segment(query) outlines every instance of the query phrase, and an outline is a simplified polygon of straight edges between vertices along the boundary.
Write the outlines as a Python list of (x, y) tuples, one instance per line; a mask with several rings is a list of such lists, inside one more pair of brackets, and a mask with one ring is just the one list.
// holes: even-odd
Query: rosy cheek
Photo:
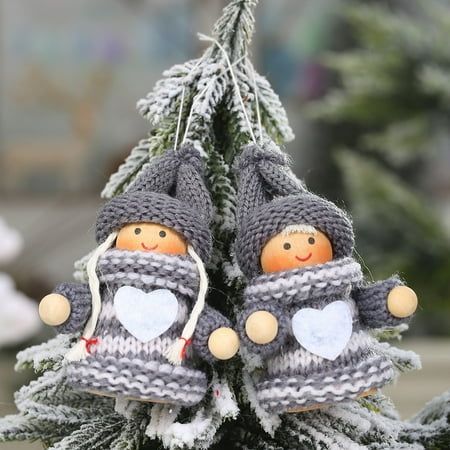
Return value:
[(314, 258), (315, 260), (324, 263), (332, 260), (332, 252), (329, 246), (324, 245), (322, 246), (317, 246), (314, 250), (314, 254), (313, 252)]
[(160, 239), (159, 242), (158, 250), (163, 253), (174, 254), (185, 254), (187, 251), (187, 245), (182, 241), (176, 238), (171, 239), (163, 238), (165, 239)]
[(161, 250), (161, 251), (168, 252), (172, 252), (176, 250), (176, 244), (170, 241), (164, 240), (163, 239), (160, 243), (158, 248), (162, 249)]
[(261, 265), (264, 272), (272, 272), (284, 270), (294, 267), (296, 264), (295, 255), (292, 251), (288, 251), (284, 250), (274, 250), (265, 252), (261, 259)]
[(140, 242), (132, 236), (129, 236), (125, 234), (121, 235), (120, 234), (116, 242), (116, 248), (122, 249), (126, 250), (127, 249), (133, 250), (138, 248), (140, 246)]
[(264, 272), (271, 272), (275, 270), (275, 266), (276, 258), (274, 255), (269, 255), (265, 254), (261, 259), (261, 265)]

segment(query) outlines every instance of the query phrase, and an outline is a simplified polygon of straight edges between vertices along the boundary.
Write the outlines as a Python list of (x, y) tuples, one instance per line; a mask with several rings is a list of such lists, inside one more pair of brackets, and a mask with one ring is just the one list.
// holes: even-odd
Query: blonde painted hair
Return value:
[(281, 235), (287, 236), (291, 234), (299, 232), (314, 235), (318, 234), (318, 230), (314, 227), (310, 225), (303, 224), (299, 224), (297, 225), (290, 225), (283, 229), (281, 233), (283, 234)]

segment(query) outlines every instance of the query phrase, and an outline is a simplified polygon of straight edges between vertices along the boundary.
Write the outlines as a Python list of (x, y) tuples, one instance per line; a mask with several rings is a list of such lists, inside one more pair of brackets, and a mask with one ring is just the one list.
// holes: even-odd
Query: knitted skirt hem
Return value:
[(75, 389), (102, 394), (109, 396), (121, 396), (142, 401), (157, 402), (188, 406), (192, 406), (201, 401), (207, 391), (207, 382), (205, 374), (200, 371), (183, 366), (174, 366), (168, 363), (153, 361), (145, 363), (138, 360), (131, 360), (127, 358), (101, 357), (103, 358), (88, 357), (86, 360), (74, 363), (69, 366), (67, 373), (68, 381)]
[(297, 408), (301, 408), (316, 405), (334, 403), (356, 398), (368, 390), (379, 388), (387, 384), (394, 378), (395, 374), (391, 361), (381, 357), (377, 357), (362, 362), (350, 372), (324, 376), (319, 373), (311, 374), (307, 377), (292, 375), (265, 380), (257, 384), (257, 397), (262, 407), (270, 412), (282, 413)]

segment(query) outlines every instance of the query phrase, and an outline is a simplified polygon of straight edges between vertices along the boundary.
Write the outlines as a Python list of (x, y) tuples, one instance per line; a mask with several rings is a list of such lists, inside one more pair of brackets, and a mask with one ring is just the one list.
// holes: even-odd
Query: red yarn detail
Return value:
[(188, 348), (192, 343), (192, 339), (186, 339), (182, 337), (180, 339), (184, 340), (185, 342), (183, 347), (181, 351), (181, 359), (185, 359), (187, 350), (187, 346)]
[(217, 388), (214, 392), (214, 393), (216, 397), (220, 397), (220, 392)]
[(86, 349), (87, 353), (91, 354), (91, 347), (98, 344), (99, 343), (99, 339), (96, 337), (95, 337), (88, 339), (81, 337), (81, 340), (85, 342)]

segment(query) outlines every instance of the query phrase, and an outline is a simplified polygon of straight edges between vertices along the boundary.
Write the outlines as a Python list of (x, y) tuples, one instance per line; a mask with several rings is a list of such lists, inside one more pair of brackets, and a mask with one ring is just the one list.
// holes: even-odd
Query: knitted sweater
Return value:
[[(330, 403), (356, 397), (369, 389), (379, 387), (390, 381), (394, 375), (392, 363), (382, 355), (376, 353), (373, 339), (367, 332), (367, 328), (400, 324), (403, 320), (392, 316), (386, 308), (387, 295), (392, 288), (402, 283), (396, 277), (371, 285), (363, 285), (360, 265), (351, 258), (341, 258), (328, 263), (299, 269), (262, 275), (253, 279), (244, 291), (244, 309), (238, 320), (242, 344), (249, 352), (262, 356), (265, 362), (262, 374), (257, 384), (258, 399), (263, 407), (272, 411), (283, 412), (318, 403)], [(245, 332), (245, 323), (250, 314), (260, 310), (270, 311), (278, 320), (279, 328), (275, 340), (265, 345), (258, 345), (249, 340)]]
[[(180, 404), (186, 406), (198, 403), (203, 397), (207, 388), (206, 374), (194, 367), (198, 357), (211, 362), (213, 358), (207, 347), (208, 336), (216, 329), (222, 326), (229, 326), (228, 320), (215, 310), (206, 305), (198, 322), (192, 348), (188, 347), (186, 357), (181, 366), (173, 366), (166, 360), (164, 353), (179, 337), (197, 295), (199, 277), (195, 263), (187, 256), (171, 256), (155, 253), (126, 251), (113, 249), (106, 252), (98, 261), (98, 272), (102, 302), (102, 308), (94, 335), (98, 342), (91, 346), (89, 356), (84, 360), (70, 364), (68, 370), (68, 381), (78, 389), (151, 401)], [(71, 314), (67, 322), (56, 329), (61, 333), (81, 332), (91, 312), (91, 300), (89, 286), (82, 284), (66, 283), (58, 286), (55, 291), (67, 297), (71, 304)]]

